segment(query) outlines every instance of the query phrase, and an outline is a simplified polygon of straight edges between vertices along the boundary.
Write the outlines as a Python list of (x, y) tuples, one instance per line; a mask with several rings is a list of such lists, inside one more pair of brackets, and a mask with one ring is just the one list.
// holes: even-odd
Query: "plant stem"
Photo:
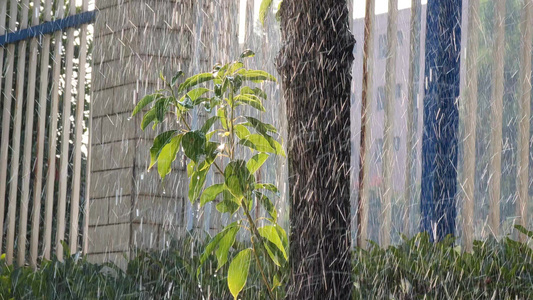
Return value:
[[(250, 224), (251, 230), (258, 240), (265, 253), (267, 253), (267, 252), (262, 241), (262, 237), (259, 233), (254, 221), (253, 220), (250, 215), (246, 204), (245, 201), (241, 201), (243, 207), (244, 213)], [(264, 269), (260, 261), (255, 248), (255, 244), (253, 241), (253, 237), (252, 239), (252, 243), (254, 256), (255, 256), (258, 267), (262, 276), (263, 281), (265, 284), (268, 290), (270, 298), (273, 300), (275, 299), (270, 286), (266, 277), (264, 273)]]
[(230, 140), (230, 158), (232, 161), (235, 155), (235, 132), (233, 129), (233, 117), (234, 111), (233, 106), (234, 108), (233, 97), (233, 86), (230, 87), (229, 97), (230, 109), (231, 109), (230, 114), (229, 124)]

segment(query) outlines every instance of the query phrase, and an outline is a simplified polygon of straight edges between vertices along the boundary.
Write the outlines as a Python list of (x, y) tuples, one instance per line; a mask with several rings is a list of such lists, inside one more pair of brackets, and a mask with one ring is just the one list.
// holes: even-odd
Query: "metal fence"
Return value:
[(24, 265), (29, 262), (34, 267), (41, 258), (49, 259), (53, 254), (62, 259), (64, 250), (61, 244), (65, 241), (71, 253), (86, 249), (87, 241), (88, 185), (90, 171), (87, 162), (90, 156), (89, 87), (88, 29), (89, 24), (94, 20), (94, 12), (89, 12), (89, 0), (78, 1), (26, 0), (1, 0), (0, 6), (0, 68), (2, 75), (0, 84), (1, 94), (0, 197), (0, 248), (5, 255), (8, 264)]

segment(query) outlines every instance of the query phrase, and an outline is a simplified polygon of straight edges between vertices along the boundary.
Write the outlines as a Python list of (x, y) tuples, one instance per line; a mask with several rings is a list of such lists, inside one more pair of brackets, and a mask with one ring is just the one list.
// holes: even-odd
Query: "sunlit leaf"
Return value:
[(233, 245), (235, 241), (235, 237), (240, 228), (236, 226), (228, 230), (227, 230), (225, 234), (220, 241), (219, 246), (215, 253), (217, 258), (218, 263), (217, 270), (224, 266), (227, 261), (229, 252), (229, 250)]
[(252, 117), (246, 116), (247, 121), (249, 122), (242, 125), (248, 126), (253, 128), (258, 132), (262, 134), (266, 134), (269, 132), (277, 133), (277, 130), (273, 125), (265, 123), (257, 119)]
[[(206, 261), (208, 257), (216, 248), (219, 244), (221, 240), (226, 234), (229, 230), (231, 230), (237, 226), (238, 226), (238, 222), (233, 222), (227, 226), (220, 232), (216, 235), (211, 240), (204, 250), (204, 251), (200, 257), (200, 265), (201, 265)], [(197, 277), (199, 274), (200, 268), (198, 268), (197, 273)]]
[(269, 225), (258, 228), (260, 235), (275, 245), (282, 253), (285, 259), (287, 260), (288, 258), (282, 241), (275, 226), (271, 225)]
[(235, 133), (239, 139), (244, 139), (250, 136), (251, 134), (249, 130), (244, 126), (240, 124), (236, 124), (233, 129)]
[(254, 57), (255, 55), (255, 54), (252, 50), (248, 49), (247, 49), (243, 51), (240, 56), (241, 60), (243, 58)]
[(193, 203), (197, 200), (205, 184), (206, 177), (209, 170), (209, 168), (203, 168), (202, 170), (193, 172), (190, 179), (189, 186), (188, 197), (190, 202)]
[(201, 73), (188, 78), (179, 86), (178, 91), (180, 93), (188, 89), (204, 82), (206, 82), (214, 79), (214, 75), (211, 73)]
[(132, 116), (134, 116), (145, 107), (149, 104), (156, 100), (162, 96), (161, 94), (155, 93), (157, 94), (152, 94), (144, 96), (138, 103), (134, 109), (132, 113)]
[(258, 193), (256, 192), (259, 202), (271, 217), (274, 222), (278, 221), (277, 220), (277, 212), (275, 207), (269, 198), (265, 195), (261, 193)]
[(244, 64), (241, 62), (235, 62), (231, 64), (226, 73), (227, 75), (231, 75), (235, 73), (234, 72), (242, 68), (243, 68)]
[(241, 69), (238, 73), (240, 74), (243, 80), (248, 80), (256, 82), (269, 81), (277, 82), (277, 79), (273, 76), (267, 72), (260, 70), (252, 70)]
[(158, 173), (163, 180), (169, 172), (170, 174), (171, 166), (172, 162), (176, 159), (176, 155), (180, 147), (182, 135), (177, 135), (170, 140), (170, 142), (163, 147), (157, 159), (158, 167)]
[(251, 174), (254, 174), (264, 163), (267, 159), (268, 159), (269, 155), (265, 153), (259, 153), (255, 155), (250, 159), (249, 159), (246, 165)]
[(254, 95), (262, 98), (266, 100), (267, 99), (267, 95), (264, 91), (259, 88), (251, 88), (247, 86), (245, 86), (240, 89), (240, 94), (247, 95)]
[(255, 184), (255, 189), (265, 189), (273, 192), (277, 194), (279, 194), (279, 190), (278, 189), (274, 184), (266, 183), (258, 183), (260, 184)]
[(228, 272), (228, 286), (232, 295), (233, 295), (235, 300), (238, 295), (243, 288), (246, 283), (249, 271), (250, 263), (253, 249), (247, 248), (238, 253), (235, 257), (230, 264)]
[(186, 98), (188, 97), (192, 102), (194, 102), (200, 97), (211, 90), (208, 89), (203, 87), (199, 87), (190, 91), (181, 98), (180, 101), (182, 101)]
[(173, 77), (171, 81), (171, 86), (173, 87), (176, 83), (179, 78), (184, 75), (184, 72), (180, 70), (180, 71), (177, 72)]
[(244, 196), (247, 191), (253, 190), (253, 186), (255, 179), (250, 173), (246, 167), (246, 163), (242, 160), (237, 160), (229, 163), (226, 167), (224, 171), (224, 178), (226, 186), (229, 192), (236, 197), (240, 199)]
[(220, 119), (222, 126), (225, 130), (229, 130), (228, 129), (226, 118), (226, 111), (225, 107), (222, 107), (217, 110), (217, 115)]
[(200, 206), (204, 206), (205, 204), (214, 200), (219, 194), (223, 192), (225, 188), (224, 184), (215, 184), (205, 189), (201, 196), (200, 201)]
[(178, 132), (177, 130), (172, 130), (161, 133), (154, 140), (152, 147), (150, 149), (150, 157), (151, 159), (150, 164), (148, 169), (150, 169), (157, 161), (157, 159), (162, 150), (172, 139)]
[(263, 0), (261, 3), (259, 10), (259, 19), (262, 25), (264, 26), (264, 25), (268, 11), (269, 11), (273, 2), (273, 0)]
[(141, 122), (141, 129), (144, 130), (145, 130), (145, 128), (157, 118), (156, 113), (157, 112), (153, 109), (149, 111), (143, 116), (143, 118)]
[(258, 134), (250, 134), (248, 137), (240, 140), (239, 143), (240, 144), (260, 152), (275, 153), (276, 153), (276, 149), (272, 148), (268, 140), (263, 137), (262, 135)]
[(254, 95), (246, 94), (248, 95), (242, 95), (242, 94), (235, 97), (234, 100), (235, 105), (242, 104), (246, 104), (263, 112), (265, 111), (265, 109), (261, 102), (260, 98)]

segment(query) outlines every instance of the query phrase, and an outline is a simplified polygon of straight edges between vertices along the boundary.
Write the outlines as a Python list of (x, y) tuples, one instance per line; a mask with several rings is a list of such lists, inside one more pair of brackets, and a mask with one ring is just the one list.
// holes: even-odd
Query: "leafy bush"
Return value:
[[(533, 250), (526, 244), (506, 238), (500, 240), (475, 241), (473, 253), (462, 253), (460, 247), (454, 247), (454, 239), (450, 237), (440, 243), (432, 244), (427, 233), (421, 233), (399, 245), (382, 249), (375, 244), (368, 250), (356, 249), (354, 267), (354, 299), (529, 299), (533, 293)], [(15, 268), (6, 264), (4, 258), (0, 259), (0, 299), (230, 299), (234, 298), (226, 285), (228, 265), (218, 269), (216, 254), (209, 255), (203, 264), (200, 263), (200, 254), (207, 246), (209, 241), (189, 237), (173, 242), (169, 248), (162, 250), (138, 251), (135, 257), (129, 262), (126, 270), (122, 270), (112, 263), (98, 265), (90, 263), (84, 258), (66, 253), (64, 263), (55, 260), (43, 262), (37, 271), (27, 266)], [(271, 297), (262, 282), (262, 277), (258, 269), (251, 267), (246, 287), (240, 293), (240, 299), (267, 299)], [(230, 253), (230, 260), (241, 250), (250, 246), (236, 243), (237, 250)], [(274, 297), (279, 300), (284, 298), (283, 287), (276, 289)], [(517, 225), (519, 231), (533, 239), (533, 233)]]
[[(68, 254), (68, 247), (65, 247), (64, 262), (59, 262), (55, 257), (50, 261), (43, 261), (39, 269), (35, 270), (28, 266), (20, 267), (7, 266), (4, 258), (0, 259), (0, 299), (232, 299), (233, 297), (227, 287), (227, 276), (228, 266), (217, 269), (217, 255), (209, 255), (201, 265), (199, 255), (207, 246), (209, 241), (189, 236), (181, 240), (172, 242), (170, 246), (164, 250), (136, 251), (136, 255), (128, 264), (125, 271), (112, 263), (96, 264), (88, 262), (86, 257)], [(267, 299), (269, 295), (261, 283), (262, 278), (257, 269), (251, 268), (248, 277), (248, 284), (241, 292), (242, 299)], [(278, 288), (275, 292), (276, 299), (283, 299), (283, 290)], [(235, 246), (239, 250), (246, 249), (246, 245), (240, 244)], [(235, 253), (230, 253), (231, 260)]]
[[(375, 244), (367, 251), (360, 249), (356, 251), (354, 268), (355, 282), (355, 299), (522, 299), (529, 299), (533, 293), (533, 250), (526, 244), (505, 237), (499, 241), (492, 239), (485, 241), (475, 241), (472, 253), (461, 252), (460, 247), (454, 247), (454, 238), (450, 237), (436, 244), (431, 243), (428, 233), (421, 233), (410, 239), (405, 239), (401, 245), (381, 249)], [(533, 233), (520, 226), (515, 226), (520, 232), (533, 238)]]
[[(160, 74), (165, 88), (143, 97), (133, 111), (132, 117), (146, 108), (140, 127), (143, 131), (153, 122), (153, 129), (166, 121), (179, 123), (183, 127), (161, 133), (156, 137), (150, 150), (151, 161), (149, 169), (157, 163), (157, 170), (163, 180), (170, 170), (181, 148), (188, 159), (187, 174), (189, 178), (188, 197), (192, 204), (199, 200), (201, 206), (219, 199), (216, 208), (221, 214), (227, 213), (237, 221), (227, 225), (211, 239), (200, 259), (200, 266), (213, 251), (216, 255), (219, 270), (230, 261), (227, 276), (228, 287), (235, 300), (247, 283), (251, 264), (256, 266), (271, 300), (275, 299), (278, 288), (284, 280), (283, 272), (288, 266), (288, 240), (286, 232), (277, 222), (277, 212), (271, 198), (280, 194), (274, 183), (258, 182), (255, 175), (271, 155), (285, 155), (277, 129), (271, 124), (264, 123), (259, 119), (265, 109), (262, 103), (267, 100), (267, 95), (261, 88), (253, 85), (267, 81), (276, 81), (275, 77), (262, 70), (247, 69), (244, 60), (255, 55), (251, 50), (245, 50), (236, 61), (224, 65), (216, 64), (210, 72), (193, 75), (179, 83), (184, 73), (179, 71), (169, 80)], [(209, 117), (195, 128), (187, 121), (192, 113), (205, 110)], [(243, 231), (249, 233), (248, 247), (238, 251), (236, 236)], [(206, 179), (211, 169), (220, 176), (214, 179), (219, 182), (206, 187)], [(254, 219), (251, 212), (253, 208), (260, 205), (266, 216)], [(246, 153), (253, 155), (248, 160)], [(250, 115), (249, 111), (254, 111), (254, 116)]]

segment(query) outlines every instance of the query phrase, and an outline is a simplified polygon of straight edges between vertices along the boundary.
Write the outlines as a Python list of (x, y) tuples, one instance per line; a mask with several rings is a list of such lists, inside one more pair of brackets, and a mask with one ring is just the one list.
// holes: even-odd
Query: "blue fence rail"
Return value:
[(59, 19), (41, 24), (25, 29), (13, 32), (0, 36), (0, 46), (4, 46), (8, 44), (15, 43), (24, 40), (43, 35), (50, 34), (57, 31), (62, 31), (68, 28), (79, 27), (84, 24), (94, 23), (97, 12), (95, 11), (87, 11), (89, 12), (84, 12), (61, 19)]

